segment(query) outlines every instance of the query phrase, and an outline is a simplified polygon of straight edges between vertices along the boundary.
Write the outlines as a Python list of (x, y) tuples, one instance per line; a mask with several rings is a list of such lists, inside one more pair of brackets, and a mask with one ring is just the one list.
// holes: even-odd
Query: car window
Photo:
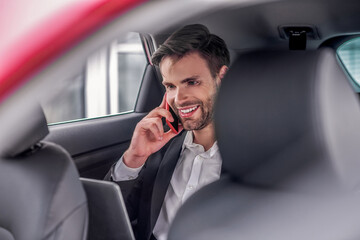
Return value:
[(101, 117), (111, 115), (130, 112), (134, 110), (139, 90), (147, 62), (146, 57), (139, 34), (131, 32), (125, 35), (121, 38), (104, 47), (88, 57), (82, 72), (78, 76), (74, 77), (63, 91), (48, 103), (43, 104), (44, 111), (48, 122), (50, 124)]
[(359, 92), (360, 92), (360, 38), (354, 38), (344, 43), (338, 48), (337, 52), (340, 59), (353, 81), (352, 82), (353, 85), (355, 89)]

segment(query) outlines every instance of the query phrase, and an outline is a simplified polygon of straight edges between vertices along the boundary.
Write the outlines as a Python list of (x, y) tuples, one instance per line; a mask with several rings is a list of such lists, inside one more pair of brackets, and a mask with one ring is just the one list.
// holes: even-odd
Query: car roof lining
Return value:
[[(279, 30), (279, 26), (286, 25), (310, 25), (315, 26), (320, 35), (320, 39), (308, 41), (308, 49), (315, 49), (319, 47), (322, 42), (333, 37), (360, 32), (360, 16), (358, 13), (360, 10), (360, 4), (354, 0), (347, 1), (342, 5), (337, 1), (329, 2), (331, 1), (320, 0), (308, 1), (288, 1), (262, 2), (248, 6), (238, 5), (231, 5), (217, 11), (207, 10), (188, 19), (181, 23), (183, 25), (194, 23), (201, 23), (207, 26), (210, 30), (224, 39), (231, 49), (237, 50), (267, 48), (287, 49), (288, 45), (288, 41), (280, 37)], [(180, 25), (173, 25), (158, 33), (152, 33), (157, 44), (161, 44), (169, 34), (180, 27)]]

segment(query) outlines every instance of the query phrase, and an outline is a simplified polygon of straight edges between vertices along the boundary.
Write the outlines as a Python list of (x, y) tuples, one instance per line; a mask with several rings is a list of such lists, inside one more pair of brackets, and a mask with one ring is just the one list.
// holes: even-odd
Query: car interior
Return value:
[[(321, 0), (167, 1), (145, 1), (126, 12), (120, 12), (109, 21), (79, 39), (57, 56), (45, 63), (0, 104), (0, 239), (30, 240), (49, 239), (134, 239), (117, 185), (102, 181), (112, 165), (118, 161), (129, 145), (135, 126), (146, 114), (159, 105), (165, 92), (160, 71), (151, 62), (151, 55), (166, 39), (170, 34), (184, 25), (197, 23), (204, 24), (213, 33), (224, 39), (230, 51), (231, 65), (219, 91), (215, 113), (216, 133), (226, 175), (195, 193), (180, 209), (170, 230), (169, 239), (356, 239), (360, 237), (358, 192), (360, 165), (357, 142), (360, 136), (359, 94), (360, 82), (360, 28), (360, 3), (355, 0)], [(122, 227), (106, 223), (120, 218)], [(115, 202), (119, 205), (114, 211), (105, 207)]]

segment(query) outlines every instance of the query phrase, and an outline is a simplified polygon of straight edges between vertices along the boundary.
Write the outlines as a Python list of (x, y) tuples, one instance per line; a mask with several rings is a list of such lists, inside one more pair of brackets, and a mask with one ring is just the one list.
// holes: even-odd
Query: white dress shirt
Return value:
[[(154, 236), (159, 240), (166, 240), (170, 225), (178, 209), (191, 195), (202, 187), (220, 178), (221, 168), (222, 162), (218, 148), (217, 141), (206, 153), (202, 145), (193, 143), (193, 135), (191, 131), (186, 133), (186, 134), (179, 159), (176, 166), (173, 174), (158, 218), (153, 231)], [(113, 174), (113, 179), (117, 181), (127, 180), (136, 178), (142, 167), (134, 169), (126, 166), (121, 159), (120, 160), (115, 167)]]

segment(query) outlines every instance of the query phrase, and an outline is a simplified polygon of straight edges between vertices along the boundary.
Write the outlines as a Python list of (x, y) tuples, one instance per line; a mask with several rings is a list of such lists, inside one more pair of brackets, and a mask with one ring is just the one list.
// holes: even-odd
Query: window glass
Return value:
[(43, 105), (44, 110), (48, 123), (58, 123), (75, 120), (93, 118), (133, 111), (135, 106), (138, 93), (147, 63), (145, 54), (142, 45), (139, 34), (135, 33), (128, 33), (123, 37), (115, 41), (91, 55), (84, 64), (84, 68), (81, 74), (73, 79), (66, 89), (50, 102)]
[(339, 47), (337, 51), (338, 55), (344, 66), (348, 72), (354, 82), (353, 83), (354, 87), (359, 91), (360, 91), (360, 38), (356, 38), (346, 42)]

